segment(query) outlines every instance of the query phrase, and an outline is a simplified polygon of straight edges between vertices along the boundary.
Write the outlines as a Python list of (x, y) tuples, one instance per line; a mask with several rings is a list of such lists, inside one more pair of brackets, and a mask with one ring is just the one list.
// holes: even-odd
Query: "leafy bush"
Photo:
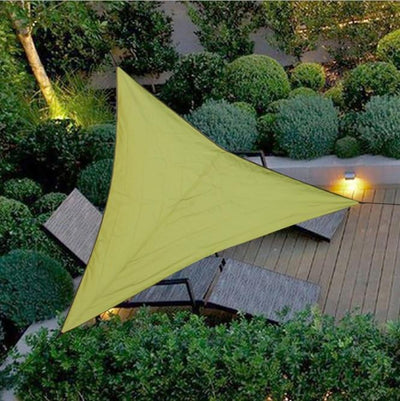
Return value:
[(19, 148), (21, 155), (21, 165), (25, 174), (39, 182), (48, 190), (64, 190), (67, 192), (72, 189), (75, 184), (77, 175), (82, 163), (82, 154), (85, 150), (82, 132), (71, 120), (49, 120), (38, 126), (35, 131), (26, 136), (21, 143)]
[(281, 99), (270, 103), (267, 108), (267, 112), (270, 113), (279, 113), (280, 109), (283, 105), (287, 103), (287, 99)]
[(66, 194), (57, 192), (50, 192), (52, 193), (45, 194), (34, 203), (32, 209), (37, 215), (45, 213), (51, 213), (55, 211), (58, 207), (66, 198)]
[(400, 97), (378, 96), (372, 98), (367, 104), (364, 112), (360, 113), (358, 120), (358, 127), (360, 139), (365, 145), (367, 151), (376, 154), (382, 154), (389, 157), (400, 158)]
[(186, 118), (192, 125), (220, 146), (230, 151), (253, 150), (257, 140), (256, 120), (254, 115), (235, 106), (223, 100), (219, 101), (209, 100), (196, 110), (189, 114)]
[(332, 100), (333, 104), (340, 109), (344, 109), (345, 107), (345, 103), (343, 93), (343, 84), (341, 81), (337, 83), (334, 86), (327, 90), (324, 94), (325, 97)]
[(306, 96), (304, 97), (311, 96), (317, 96), (318, 94), (313, 89), (305, 87), (299, 87), (289, 92), (288, 98), (292, 98), (298, 96)]
[(80, 191), (94, 204), (102, 208), (105, 206), (107, 199), (111, 181), (113, 164), (113, 160), (109, 159), (105, 159), (93, 163), (86, 167), (79, 175), (77, 185)]
[(250, 113), (256, 117), (257, 117), (257, 113), (255, 109), (251, 104), (244, 102), (234, 102), (233, 105), (246, 112)]
[(319, 157), (331, 153), (338, 135), (338, 119), (337, 112), (331, 101), (320, 96), (308, 97), (298, 96), (287, 101), (280, 109), (276, 123), (276, 140), (280, 148), (286, 152), (289, 157), (296, 159), (310, 159)]
[(269, 104), (276, 100), (287, 97), (290, 90), (289, 80), (286, 73), (281, 65), (275, 60), (269, 57), (261, 55), (242, 56), (226, 66), (225, 73), (225, 89), (227, 98), (233, 101), (242, 101), (250, 103), (256, 108), (258, 112), (264, 112)]
[(275, 123), (277, 118), (277, 114), (272, 113), (268, 113), (259, 117), (257, 120), (257, 129), (259, 136), (258, 144), (260, 148), (268, 153), (272, 150), (274, 140), (275, 128)]
[(85, 144), (87, 151), (89, 155), (88, 157), (90, 161), (96, 161), (106, 159), (114, 159), (114, 151), (116, 136), (116, 128), (115, 124), (99, 124), (88, 127), (85, 131)]
[(54, 260), (37, 252), (29, 251), (16, 250), (0, 258), (0, 280), (2, 284), (2, 290), (0, 294), (0, 315), (10, 320), (18, 327), (23, 328), (36, 321), (50, 318), (55, 316), (57, 312), (63, 311), (71, 301), (73, 293), (73, 284), (70, 275)]
[(359, 113), (354, 111), (350, 111), (340, 116), (339, 121), (339, 132), (341, 137), (348, 136), (354, 137), (358, 137), (359, 136), (358, 127), (358, 123)]
[(358, 66), (350, 72), (344, 81), (343, 93), (345, 103), (348, 107), (356, 109), (361, 109), (372, 96), (381, 95), (391, 95), (397, 93), (400, 87), (400, 73), (393, 64), (382, 62), (370, 62)]
[(338, 139), (335, 145), (335, 154), (340, 158), (350, 158), (358, 156), (361, 152), (360, 145), (357, 139), (353, 137), (349, 136), (345, 136), (345, 137)]
[(381, 39), (378, 43), (377, 49), (377, 53), (378, 58), (384, 61), (392, 63), (400, 70), (400, 29), (388, 34)]
[(177, 54), (172, 43), (172, 35), (173, 29), (171, 17), (167, 16), (160, 8), (161, 3), (156, 1), (147, 2), (145, 1), (137, 1), (133, 2), (112, 2), (106, 10), (109, 23), (109, 32), (112, 38), (113, 43), (125, 52), (120, 65), (126, 72), (141, 75), (148, 73), (157, 74), (171, 69), (177, 58)]
[(317, 63), (299, 63), (293, 70), (290, 76), (291, 82), (294, 88), (303, 87), (309, 88), (318, 91), (322, 89), (325, 84), (325, 72), (323, 66)]
[(305, 313), (284, 325), (271, 325), (264, 318), (237, 319), (226, 325), (208, 326), (203, 317), (181, 312), (171, 315), (139, 311), (132, 320), (122, 323), (116, 319), (93, 326), (77, 328), (60, 336), (42, 331), (29, 339), (32, 351), (25, 360), (19, 361), (15, 374), (17, 394), (22, 401), (38, 401), (43, 399), (101, 401), (114, 399), (117, 393), (119, 399), (178, 401), (240, 400), (264, 401), (268, 399), (320, 401), (328, 396), (333, 400), (397, 400), (399, 395), (399, 324), (388, 326), (387, 330), (380, 330), (370, 316), (348, 316), (336, 325), (333, 318), (316, 313), (311, 316)]
[(257, 2), (251, 1), (239, 1), (227, 3), (227, 2), (212, 1), (206, 2), (197, 1), (188, 3), (189, 15), (193, 22), (200, 30), (195, 32), (204, 48), (208, 51), (217, 53), (228, 60), (232, 60), (240, 56), (253, 53), (254, 43), (248, 35), (255, 29), (255, 20), (254, 16), (258, 11), (258, 7)]
[(42, 195), (42, 191), (41, 186), (34, 181), (28, 178), (24, 178), (20, 179), (11, 179), (5, 182), (3, 186), (3, 195), (8, 198), (14, 199), (26, 204), (30, 205)]
[(223, 73), (225, 63), (221, 57), (215, 53), (205, 52), (184, 55), (176, 64), (172, 75), (163, 87), (160, 98), (176, 111), (180, 113), (186, 113), (200, 106), (206, 99), (217, 95), (221, 89)]

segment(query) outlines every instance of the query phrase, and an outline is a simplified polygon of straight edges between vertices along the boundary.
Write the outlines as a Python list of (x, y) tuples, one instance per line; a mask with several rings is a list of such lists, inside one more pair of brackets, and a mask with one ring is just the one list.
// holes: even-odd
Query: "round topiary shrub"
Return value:
[(332, 100), (333, 104), (340, 109), (344, 109), (345, 105), (343, 93), (343, 84), (341, 81), (337, 83), (334, 86), (327, 90), (324, 94), (325, 97)]
[(209, 100), (196, 110), (189, 114), (186, 118), (189, 122), (201, 132), (209, 137), (213, 141), (220, 146), (230, 151), (250, 150), (254, 149), (258, 137), (256, 126), (256, 120), (254, 115), (235, 106), (223, 100), (219, 101)]
[(389, 157), (400, 158), (400, 96), (380, 96), (372, 98), (367, 104), (364, 112), (360, 113), (358, 120), (358, 129), (360, 139), (365, 146), (367, 151), (374, 154), (381, 154)]
[(208, 98), (218, 94), (220, 92), (222, 81), (225, 63), (221, 56), (217, 54), (209, 52), (202, 52), (185, 55), (179, 60), (174, 69), (173, 74), (163, 87), (160, 98), (176, 111), (180, 113), (186, 113), (198, 107)]
[(288, 100), (281, 108), (276, 121), (276, 140), (279, 147), (286, 152), (289, 157), (296, 159), (310, 159), (320, 157), (331, 153), (338, 135), (338, 117), (337, 112), (331, 101), (320, 96), (306, 97), (299, 96)]
[(225, 71), (225, 77), (224, 90), (226, 94), (226, 98), (232, 101), (243, 101), (252, 104), (260, 114), (266, 111), (268, 105), (272, 102), (279, 99), (287, 97), (290, 90), (290, 84), (286, 73), (282, 66), (275, 60), (269, 57), (261, 55), (250, 55), (240, 57), (226, 66)]
[(341, 137), (348, 136), (354, 137), (358, 137), (359, 135), (358, 128), (358, 124), (359, 112), (351, 111), (348, 112), (340, 116), (339, 121), (339, 133)]
[(232, 104), (242, 110), (252, 114), (253, 115), (257, 118), (257, 112), (253, 106), (246, 102), (235, 102)]
[(295, 89), (294, 89), (289, 93), (288, 98), (292, 98), (298, 96), (316, 96), (318, 95), (317, 92), (310, 88), (304, 87), (299, 87)]
[(391, 95), (397, 93), (400, 87), (400, 73), (393, 64), (384, 62), (368, 62), (370, 63), (361, 64), (350, 72), (344, 81), (343, 93), (346, 106), (350, 108), (361, 109), (368, 101), (372, 96), (381, 95)]
[(277, 114), (272, 113), (268, 113), (259, 117), (257, 120), (257, 128), (259, 136), (258, 144), (261, 149), (268, 153), (272, 150), (273, 145), (273, 141), (275, 130), (275, 125)]
[(302, 87), (306, 87), (317, 91), (321, 90), (325, 84), (325, 72), (323, 66), (317, 63), (301, 63), (294, 68), (290, 76), (290, 80), (294, 88)]
[(11, 179), (5, 182), (3, 188), (3, 195), (8, 198), (14, 199), (26, 204), (30, 205), (39, 198), (42, 194), (42, 190), (41, 186), (34, 181), (28, 178), (21, 178), (19, 179)]
[(377, 49), (377, 53), (378, 58), (384, 61), (393, 63), (399, 70), (400, 68), (400, 29), (390, 33), (386, 35), (378, 42)]
[(337, 157), (342, 158), (350, 158), (358, 156), (361, 154), (360, 144), (356, 138), (349, 136), (345, 136), (345, 137), (338, 139), (335, 145), (335, 153)]
[(50, 213), (54, 212), (63, 201), (64, 201), (67, 196), (66, 194), (57, 192), (53, 192), (44, 195), (36, 201), (33, 205), (32, 209), (37, 215), (45, 213)]
[(88, 127), (85, 131), (85, 140), (88, 156), (89, 162), (101, 160), (106, 159), (114, 159), (114, 151), (116, 136), (116, 128), (115, 124), (99, 124)]
[(77, 185), (79, 189), (92, 203), (101, 208), (105, 206), (107, 199), (111, 181), (113, 164), (113, 160), (109, 159), (105, 159), (93, 163), (85, 168), (79, 175)]
[(267, 108), (267, 113), (278, 113), (283, 105), (287, 103), (287, 99), (281, 99), (270, 103)]
[(37, 252), (31, 251), (15, 250), (0, 258), (0, 281), (2, 284), (2, 290), (0, 293), (0, 314), (11, 321), (18, 327), (23, 328), (34, 322), (54, 317), (57, 313), (63, 311), (69, 304), (72, 298), (73, 292), (73, 283), (71, 277), (66, 270), (61, 267), (58, 262), (47, 256)]

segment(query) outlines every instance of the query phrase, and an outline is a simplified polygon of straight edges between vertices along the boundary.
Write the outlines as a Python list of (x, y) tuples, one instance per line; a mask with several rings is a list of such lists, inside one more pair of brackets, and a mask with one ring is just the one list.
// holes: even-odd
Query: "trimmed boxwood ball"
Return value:
[(394, 64), (400, 70), (400, 29), (390, 33), (386, 35), (378, 42), (377, 49), (377, 57), (383, 61), (390, 62)]
[(113, 160), (109, 159), (105, 159), (93, 163), (86, 167), (79, 175), (77, 183), (78, 189), (95, 205), (101, 208), (105, 206), (107, 199), (111, 181), (113, 162)]
[(287, 100), (288, 99), (281, 99), (270, 103), (267, 108), (267, 113), (278, 113), (282, 105), (286, 104)]
[(244, 111), (248, 112), (252, 114), (257, 118), (257, 112), (254, 107), (250, 104), (246, 102), (234, 102), (233, 105)]
[(400, 90), (400, 73), (393, 64), (384, 62), (369, 62), (360, 65), (351, 71), (344, 80), (343, 93), (345, 103), (349, 108), (360, 109), (365, 105), (372, 96), (394, 95)]
[(115, 124), (96, 124), (98, 125), (93, 125), (87, 128), (84, 133), (85, 139), (85, 145), (87, 148), (89, 162), (96, 161), (106, 159), (114, 159), (114, 149), (116, 137), (116, 128)]
[(361, 152), (360, 145), (357, 139), (353, 137), (349, 136), (345, 136), (345, 137), (338, 139), (335, 145), (335, 154), (340, 158), (350, 158), (354, 157), (359, 156)]
[(72, 279), (66, 270), (62, 268), (58, 262), (47, 256), (37, 252), (31, 251), (15, 250), (0, 258), (0, 281), (2, 285), (2, 290), (0, 293), (0, 314), (11, 321), (18, 327), (23, 328), (34, 322), (54, 317), (59, 312), (63, 311), (69, 304), (72, 298), (73, 292), (73, 284)]
[(358, 137), (359, 135), (358, 128), (358, 124), (359, 112), (354, 111), (350, 111), (341, 115), (339, 118), (339, 135), (342, 137), (347, 136)]
[(276, 140), (279, 147), (286, 152), (288, 156), (294, 159), (310, 159), (320, 157), (331, 153), (338, 135), (338, 114), (331, 100), (318, 96), (309, 97), (299, 96), (288, 100), (281, 108), (276, 119)]
[(206, 99), (216, 96), (220, 93), (222, 83), (225, 61), (217, 54), (209, 52), (201, 52), (186, 55), (181, 58), (175, 66), (173, 74), (162, 88), (161, 95), (162, 100), (179, 113), (187, 113), (201, 105)]
[(28, 178), (17, 178), (15, 179), (11, 179), (5, 182), (3, 188), (3, 195), (8, 198), (14, 199), (26, 204), (30, 205), (39, 198), (42, 194), (42, 189), (40, 185), (34, 181)]
[(45, 213), (51, 213), (55, 211), (62, 202), (66, 199), (67, 195), (63, 193), (56, 192), (52, 192), (44, 195), (35, 202), (32, 207), (33, 210), (37, 215)]
[(289, 93), (288, 98), (292, 98), (298, 96), (316, 96), (318, 95), (316, 91), (310, 88), (304, 87), (299, 87), (295, 89), (294, 89)]
[(261, 55), (250, 55), (240, 57), (226, 66), (224, 88), (226, 98), (232, 101), (243, 101), (252, 104), (258, 112), (262, 113), (266, 111), (268, 105), (272, 102), (282, 98), (286, 98), (290, 90), (289, 80), (285, 71), (281, 65), (275, 60), (267, 56)]
[(257, 128), (259, 136), (258, 142), (260, 148), (268, 153), (272, 150), (274, 134), (275, 132), (275, 123), (277, 118), (277, 114), (272, 113), (268, 113), (259, 117), (257, 120)]
[(364, 112), (360, 113), (358, 120), (358, 126), (359, 136), (367, 151), (374, 154), (379, 154), (400, 159), (400, 96), (378, 96), (371, 99), (367, 104)]
[(256, 119), (253, 114), (223, 100), (217, 101), (213, 100), (209, 100), (200, 107), (185, 117), (193, 126), (220, 146), (230, 151), (253, 150), (257, 141), (258, 137), (256, 125)]
[(333, 104), (340, 109), (344, 109), (345, 105), (343, 93), (343, 82), (339, 81), (332, 87), (325, 92), (324, 93), (324, 97), (325, 97), (332, 100)]
[(306, 87), (317, 91), (321, 90), (325, 84), (325, 72), (323, 66), (317, 63), (301, 63), (294, 68), (291, 73), (290, 78), (291, 83), (294, 88), (302, 87)]

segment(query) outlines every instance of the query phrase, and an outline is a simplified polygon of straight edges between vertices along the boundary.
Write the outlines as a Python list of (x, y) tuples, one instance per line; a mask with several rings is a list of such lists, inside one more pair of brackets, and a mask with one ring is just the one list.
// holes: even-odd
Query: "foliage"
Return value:
[(230, 151), (252, 150), (255, 146), (257, 139), (256, 119), (253, 114), (237, 107), (232, 104), (228, 103), (224, 100), (217, 101), (213, 100), (208, 100), (201, 107), (186, 116), (186, 119), (201, 132), (209, 137), (209, 138), (220, 146)]
[(157, 74), (170, 69), (174, 64), (177, 58), (177, 54), (172, 44), (172, 34), (173, 30), (172, 19), (164, 14), (160, 9), (160, 2), (133, 1), (135, 2), (112, 2), (107, 9), (107, 17), (109, 26), (109, 30), (113, 43), (121, 49), (125, 51), (125, 55), (122, 59), (120, 65), (126, 72), (141, 75), (148, 73)]
[(358, 127), (360, 139), (365, 145), (367, 151), (376, 154), (381, 154), (389, 157), (400, 158), (400, 97), (378, 96), (372, 98), (367, 104), (364, 112), (360, 113), (358, 120)]
[(347, 316), (336, 325), (332, 317), (305, 313), (293, 320), (282, 325), (272, 325), (262, 318), (239, 318), (226, 325), (208, 326), (203, 318), (183, 311), (170, 316), (159, 313), (150, 314), (142, 309), (134, 318), (123, 323), (116, 319), (93, 326), (77, 328), (60, 336), (43, 331), (28, 339), (33, 349), (26, 359), (17, 363), (15, 375), (17, 394), (22, 401), (38, 401), (43, 399), (101, 401), (114, 399), (116, 393), (121, 400), (134, 399), (138, 401), (158, 400), (171, 401), (220, 401), (243, 400), (264, 401), (268, 399), (321, 401), (328, 395), (333, 400), (396, 400), (399, 396), (399, 363), (397, 350), (399, 346), (399, 325), (391, 325), (388, 330), (380, 330), (370, 316)]
[(298, 96), (304, 96), (306, 97), (315, 96), (319, 95), (313, 89), (305, 87), (298, 87), (289, 92), (288, 98), (292, 98)]
[(255, 28), (255, 23), (254, 16), (257, 12), (259, 8), (257, 2), (253, 1), (238, 1), (232, 2), (210, 1), (205, 2), (199, 1), (189, 2), (188, 8), (190, 17), (193, 22), (200, 30), (195, 32), (204, 48), (208, 51), (217, 53), (222, 57), (230, 61), (240, 56), (253, 53), (254, 43), (248, 36)]
[(378, 42), (376, 54), (380, 60), (393, 63), (400, 70), (400, 29), (390, 33), (385, 36)]
[(21, 224), (32, 217), (31, 213), (28, 207), (22, 203), (16, 200), (10, 199), (0, 196), (0, 254), (7, 252), (11, 249), (10, 244), (21, 235)]
[(332, 100), (333, 104), (340, 109), (344, 109), (345, 107), (345, 103), (343, 93), (343, 85), (342, 81), (338, 81), (334, 86), (327, 90), (324, 94), (325, 97)]
[(323, 66), (317, 63), (300, 63), (295, 67), (291, 73), (290, 78), (293, 88), (303, 87), (310, 88), (315, 91), (319, 91), (324, 87), (325, 83), (325, 72)]
[(261, 113), (265, 111), (269, 103), (287, 96), (290, 90), (289, 80), (286, 73), (281, 65), (275, 60), (269, 57), (261, 55), (253, 55), (249, 56), (243, 56), (237, 59), (226, 66), (225, 77), (225, 89), (227, 98), (234, 101), (242, 101), (247, 102), (254, 106)]
[(116, 135), (116, 128), (115, 124), (99, 124), (88, 127), (85, 131), (85, 146), (89, 155), (89, 160), (96, 161), (104, 159), (114, 159), (114, 150)]
[(337, 140), (335, 146), (335, 154), (340, 158), (351, 158), (360, 155), (361, 153), (360, 145), (357, 139), (348, 135)]
[(90, 72), (100, 65), (105, 59), (111, 47), (110, 41), (106, 40), (107, 23), (101, 15), (96, 12), (91, 4), (86, 2), (68, 2), (62, 1), (40, 2), (31, 2), (33, 33), (37, 50), (49, 76), (54, 77), (77, 71)]
[(82, 164), (82, 154), (85, 150), (82, 132), (71, 120), (50, 120), (41, 124), (31, 133), (21, 141), (19, 149), (21, 156), (21, 164), (24, 174), (34, 179), (39, 182), (48, 190), (55, 190), (69, 191), (75, 184), (77, 174)]
[(162, 88), (161, 99), (176, 111), (180, 113), (186, 113), (198, 107), (208, 98), (216, 96), (220, 92), (222, 84), (223, 71), (225, 63), (221, 57), (215, 53), (205, 52), (200, 52), (186, 55), (180, 58), (174, 68), (173, 74)]
[(254, 107), (250, 104), (246, 102), (235, 102), (232, 104), (242, 110), (252, 114), (253, 115), (257, 118), (257, 113)]
[(65, 200), (66, 196), (64, 193), (55, 192), (51, 192), (44, 195), (37, 200), (33, 205), (32, 209), (37, 215), (45, 213), (51, 213), (55, 211), (61, 203)]
[(359, 113), (354, 111), (350, 111), (340, 116), (339, 121), (339, 132), (341, 137), (346, 136), (357, 137), (359, 136), (358, 127), (358, 119)]
[(42, 194), (42, 189), (40, 185), (34, 181), (28, 178), (17, 178), (15, 179), (11, 179), (5, 182), (3, 186), (3, 195), (8, 198), (14, 199), (26, 204), (30, 205), (39, 198)]
[(36, 321), (47, 319), (53, 317), (59, 312), (63, 311), (72, 299), (73, 291), (73, 284), (70, 275), (54, 260), (45, 255), (31, 251), (16, 250), (0, 258), (0, 280), (2, 284), (2, 290), (0, 294), (0, 315), (10, 320), (18, 327), (23, 328)]
[(331, 101), (320, 96), (307, 97), (297, 96), (287, 101), (280, 109), (276, 123), (276, 140), (280, 148), (286, 152), (289, 157), (296, 159), (310, 159), (320, 157), (331, 153), (338, 135), (338, 119), (337, 112)]
[(350, 72), (344, 81), (343, 93), (345, 102), (348, 107), (356, 109), (361, 109), (372, 96), (381, 95), (389, 95), (394, 94), (400, 90), (400, 71), (397, 70), (393, 64), (382, 62), (371, 62), (369, 63), (361, 64)]
[(267, 108), (267, 112), (270, 113), (278, 113), (283, 105), (287, 103), (287, 99), (279, 99), (279, 100), (271, 102), (268, 106)]
[(257, 129), (259, 136), (258, 144), (260, 148), (268, 153), (272, 150), (274, 140), (275, 128), (275, 123), (277, 118), (277, 114), (272, 113), (268, 113), (261, 116), (257, 120)]
[(104, 209), (106, 203), (110, 186), (112, 173), (113, 163), (113, 159), (105, 159), (103, 160), (97, 161), (91, 164), (81, 171), (78, 178), (77, 185), (80, 191), (94, 204)]

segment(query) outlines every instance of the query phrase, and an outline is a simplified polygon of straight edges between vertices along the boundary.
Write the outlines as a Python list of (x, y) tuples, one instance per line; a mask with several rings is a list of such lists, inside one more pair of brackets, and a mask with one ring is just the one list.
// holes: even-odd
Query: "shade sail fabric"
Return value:
[(116, 150), (111, 188), (102, 223), (95, 246), (76, 296), (63, 327), (64, 332), (81, 324), (156, 283), (175, 272), (213, 253), (303, 221), (352, 206), (356, 202), (302, 183), (242, 159), (217, 146), (149, 93), (120, 69), (117, 73), (117, 98), (118, 116)]

